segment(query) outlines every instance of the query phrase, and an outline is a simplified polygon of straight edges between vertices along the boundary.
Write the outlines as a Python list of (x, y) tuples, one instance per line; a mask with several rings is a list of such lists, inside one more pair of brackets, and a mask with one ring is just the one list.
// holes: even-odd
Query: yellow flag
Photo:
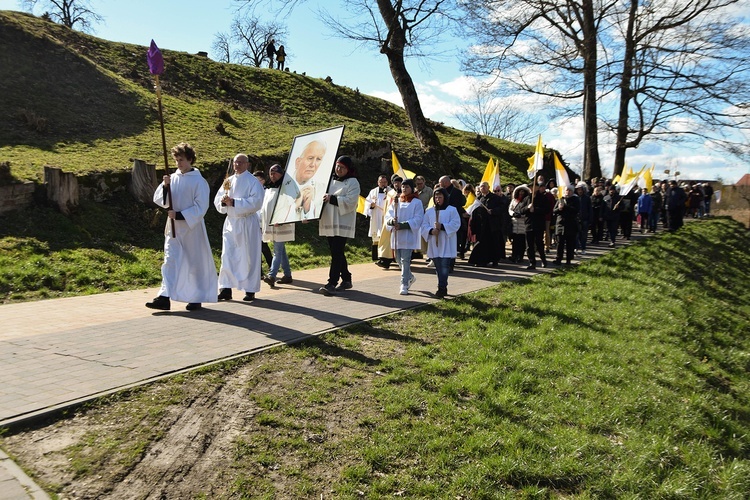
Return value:
[(357, 212), (363, 215), (364, 215), (365, 212), (366, 200), (363, 196), (360, 195), (358, 199)]
[(567, 172), (561, 162), (556, 152), (553, 152), (554, 162), (555, 167), (556, 181), (558, 189), (558, 199), (562, 199), (564, 197), (566, 188), (571, 187), (569, 179)]
[(527, 172), (529, 179), (533, 180), (536, 175), (538, 171), (542, 170), (543, 166), (543, 152), (542, 139), (541, 134), (539, 134), (534, 156), (528, 158), (529, 166)]
[(492, 192), (495, 188), (500, 187), (499, 166), (498, 162), (490, 158), (487, 165), (482, 177), (481, 182), (486, 182), (490, 185), (490, 189)]
[(405, 180), (408, 179), (412, 179), (417, 176), (415, 173), (408, 170), (403, 169), (394, 151), (392, 151), (392, 162), (393, 172)]
[(464, 205), (464, 209), (468, 209), (476, 200), (476, 197), (474, 193), (469, 193), (469, 194), (466, 198), (466, 204)]
[(488, 182), (491, 187), (494, 178), (495, 168), (495, 164), (492, 158), (490, 158), (484, 172), (482, 177), (481, 182)]

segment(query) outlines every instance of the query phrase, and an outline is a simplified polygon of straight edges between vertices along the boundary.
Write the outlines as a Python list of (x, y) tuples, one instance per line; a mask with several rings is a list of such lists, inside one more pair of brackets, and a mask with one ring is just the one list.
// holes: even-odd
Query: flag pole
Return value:
[[(155, 86), (162, 145), (165, 170), (165, 175), (170, 175), (169, 168), (164, 125), (159, 75), (163, 73), (164, 69), (163, 57), (160, 51), (152, 39), (147, 57), (150, 73), (155, 77)], [(171, 189), (170, 185), (165, 185), (165, 189), (168, 197), (168, 210), (173, 210), (173, 205)], [(174, 219), (169, 218), (172, 237), (176, 237), (175, 224)]]

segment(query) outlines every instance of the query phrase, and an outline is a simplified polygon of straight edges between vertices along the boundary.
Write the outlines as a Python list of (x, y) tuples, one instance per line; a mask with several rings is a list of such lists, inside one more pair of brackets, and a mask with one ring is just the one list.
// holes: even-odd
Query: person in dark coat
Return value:
[(605, 221), (604, 216), (605, 212), (604, 201), (604, 190), (602, 186), (596, 186), (591, 197), (592, 219), (592, 244), (598, 244), (604, 237), (604, 233)]
[(574, 256), (575, 248), (579, 227), (580, 205), (580, 200), (571, 187), (561, 187), (558, 189), (565, 189), (565, 193), (564, 197), (559, 199), (554, 207), (553, 212), (557, 217), (556, 232), (558, 236), (557, 253), (554, 263), (560, 265), (565, 252), (566, 264), (571, 264)]
[(615, 186), (611, 185), (608, 190), (608, 194), (604, 196), (603, 203), (603, 217), (606, 223), (608, 234), (610, 240), (609, 247), (615, 247), (616, 243), (617, 230), (620, 219), (620, 214), (621, 198), (619, 195)]
[(589, 227), (593, 219), (593, 211), (591, 198), (588, 193), (588, 185), (584, 182), (577, 182), (575, 192), (579, 199), (580, 205), (579, 219), (580, 225), (577, 238), (577, 247), (581, 254), (585, 255), (586, 251)]
[[(502, 229), (503, 221), (503, 203), (499, 196), (490, 191), (489, 183), (485, 181), (479, 184), (479, 201), (481, 206), (475, 208), (472, 214), (472, 222), (476, 217), (476, 222), (472, 224), (472, 231), (477, 237), (478, 246), (485, 246), (480, 251), (478, 257), (474, 258), (475, 247), (469, 260), (469, 264), (484, 266), (488, 265), (497, 266), (504, 255), (505, 248)], [(504, 210), (507, 214), (507, 205)]]
[(276, 56), (275, 40), (271, 39), (266, 46), (266, 53), (269, 60), (269, 68), (273, 69), (274, 67), (275, 56)]
[(536, 269), (536, 258), (535, 254), (538, 252), (542, 263), (542, 267), (547, 267), (547, 262), (544, 247), (544, 238), (546, 230), (546, 215), (550, 212), (546, 195), (544, 185), (535, 186), (536, 192), (532, 196), (528, 196), (521, 201), (517, 209), (524, 217), (526, 233), (527, 255), (530, 263), (526, 269)]
[(672, 180), (669, 184), (669, 190), (667, 194), (667, 206), (669, 231), (675, 231), (682, 227), (684, 215), (686, 209), (687, 195), (684, 189), (678, 185), (676, 181)]

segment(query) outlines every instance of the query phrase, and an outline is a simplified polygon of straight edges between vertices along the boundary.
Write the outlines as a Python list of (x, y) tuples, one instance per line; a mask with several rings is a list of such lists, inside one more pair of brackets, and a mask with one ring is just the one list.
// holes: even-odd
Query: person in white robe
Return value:
[(412, 252), (421, 248), (421, 239), (420, 234), (422, 221), (424, 214), (422, 203), (415, 191), (415, 183), (411, 178), (403, 181), (401, 188), (402, 192), (398, 200), (391, 205), (386, 216), (386, 224), (391, 228), (391, 244), (401, 269), (400, 295), (407, 295), (416, 278), (411, 271), (411, 264)]
[(261, 274), (261, 229), (258, 214), (263, 204), (264, 190), (257, 178), (248, 171), (249, 164), (248, 157), (243, 154), (237, 154), (234, 159), (235, 174), (227, 178), (214, 198), (214, 206), (218, 212), (227, 215), (223, 225), (221, 263), (218, 280), (219, 293), (218, 300), (231, 300), (233, 288), (245, 291), (244, 301), (251, 301), (255, 299), (255, 294), (260, 290)]
[[(396, 259), (395, 255), (391, 246), (391, 228), (385, 224), (385, 218), (381, 227), (381, 233), (378, 245), (378, 255), (379, 259), (375, 264), (382, 268), (387, 270)], [(384, 212), (387, 213), (391, 205), (397, 200), (401, 193), (401, 184), (404, 180), (399, 175), (393, 174), (391, 178), (392, 187), (387, 190), (386, 195)]]
[[(360, 187), (353, 164), (352, 159), (348, 156), (341, 156), (335, 162), (335, 176), (331, 181), (327, 192), (324, 196), (325, 203), (319, 223), (319, 235), (327, 238), (331, 254), (331, 262), (327, 284), (320, 288), (319, 292), (330, 297), (337, 292), (352, 288), (352, 277), (345, 254), (346, 239), (355, 237), (356, 215), (360, 192)], [(341, 283), (337, 285), (340, 279)]]
[(268, 274), (263, 279), (271, 288), (275, 288), (277, 280), (276, 277), (280, 268), (284, 271), (284, 276), (277, 281), (281, 284), (289, 284), (293, 282), (292, 273), (286, 249), (286, 242), (295, 240), (295, 223), (279, 224), (270, 224), (271, 213), (276, 203), (284, 173), (281, 165), (275, 164), (270, 167), (269, 172), (270, 181), (266, 187), (261, 216), (262, 237), (264, 242), (273, 243), (273, 257)]
[(451, 261), (457, 256), (457, 234), (461, 225), (461, 219), (456, 208), (448, 204), (448, 191), (442, 187), (435, 190), (433, 194), (434, 206), (427, 209), (422, 222), (421, 231), (422, 238), (428, 243), (427, 255), (434, 263), (438, 278), (438, 289), (435, 296), (443, 299), (447, 294), (447, 287)]
[(186, 143), (181, 143), (170, 150), (178, 168), (173, 174), (164, 176), (161, 184), (156, 188), (153, 199), (154, 203), (165, 208), (169, 208), (169, 197), (167, 192), (171, 191), (172, 208), (168, 212), (168, 218), (165, 230), (164, 261), (161, 269), (162, 281), (158, 296), (145, 305), (152, 309), (167, 310), (171, 308), (171, 300), (188, 303), (187, 310), (196, 310), (201, 308), (201, 303), (216, 302), (217, 273), (205, 225), (204, 218), (210, 203), (210, 190), (208, 184), (199, 171), (192, 166), (196, 158), (194, 148)]
[(388, 180), (387, 176), (381, 174), (378, 178), (378, 185), (370, 191), (365, 199), (365, 204), (364, 215), (369, 218), (369, 226), (368, 235), (372, 240), (372, 261), (378, 261), (378, 245), (382, 230), (388, 184)]

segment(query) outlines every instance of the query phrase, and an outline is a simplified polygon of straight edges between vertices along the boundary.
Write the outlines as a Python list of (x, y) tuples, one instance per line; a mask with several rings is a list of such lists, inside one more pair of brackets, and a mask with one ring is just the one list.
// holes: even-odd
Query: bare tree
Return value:
[(212, 44), (212, 50), (216, 55), (215, 57), (217, 61), (227, 63), (232, 62), (231, 56), (232, 52), (230, 36), (227, 33), (219, 32), (214, 35), (214, 40)]
[(531, 142), (539, 132), (538, 121), (529, 113), (520, 108), (508, 99), (501, 96), (486, 85), (472, 85), (472, 96), (463, 102), (461, 111), (454, 116), (471, 131), (479, 134), (496, 137), (509, 141), (522, 143)]
[[(647, 135), (653, 138), (710, 141), (730, 151), (742, 149), (742, 140), (734, 142), (726, 137), (737, 130), (750, 128), (746, 106), (750, 99), (750, 89), (747, 82), (750, 75), (750, 62), (747, 57), (750, 42), (745, 29), (731, 14), (730, 8), (738, 4), (740, 0), (663, 0), (657, 3), (626, 0), (616, 21), (624, 44), (613, 63), (619, 65), (620, 70), (612, 73), (609, 79), (620, 88), (619, 110), (616, 120), (607, 122), (607, 127), (616, 134), (615, 176), (623, 171), (627, 149), (638, 147)], [(690, 123), (689, 127), (675, 127), (675, 121)]]
[(36, 7), (43, 9), (50, 19), (72, 29), (77, 27), (84, 32), (93, 32), (93, 25), (101, 22), (105, 19), (95, 12), (92, 8), (88, 0), (20, 0), (20, 5), (26, 10), (33, 13)]
[(266, 48), (269, 41), (273, 39), (279, 44), (287, 35), (287, 29), (285, 25), (275, 21), (265, 22), (250, 12), (240, 10), (234, 18), (231, 24), (229, 33), (219, 32), (214, 35), (213, 50), (218, 54), (219, 60), (260, 67), (266, 56)]
[(618, 0), (478, 0), (462, 3), (466, 13), (465, 28), (480, 42), (468, 59), (464, 68), (471, 73), (489, 75), (515, 84), (519, 90), (583, 105), (582, 113), (584, 124), (584, 178), (602, 176), (598, 148), (597, 94), (599, 70), (600, 26), (611, 14)]
[(275, 21), (264, 22), (253, 15), (241, 14), (234, 18), (231, 29), (231, 36), (236, 45), (236, 49), (234, 53), (235, 59), (238, 63), (260, 67), (266, 56), (266, 48), (270, 40), (275, 40), (279, 46), (287, 34), (286, 26)]
[[(405, 110), (410, 121), (410, 127), (421, 148), (435, 155), (436, 161), (443, 161), (443, 150), (439, 139), (433, 128), (424, 115), (414, 83), (406, 67), (405, 61), (408, 56), (425, 55), (421, 51), (443, 32), (451, 21), (450, 14), (455, 12), (454, 0), (339, 0), (341, 5), (352, 15), (346, 20), (335, 18), (321, 10), (321, 18), (337, 36), (358, 42), (363, 45), (377, 48), (387, 58), (392, 76), (402, 98)], [(274, 3), (270, 0), (237, 0), (243, 5), (253, 7), (262, 4)], [(282, 4), (284, 9), (291, 9), (306, 0), (290, 0)], [(446, 164), (445, 169), (450, 167)]]

